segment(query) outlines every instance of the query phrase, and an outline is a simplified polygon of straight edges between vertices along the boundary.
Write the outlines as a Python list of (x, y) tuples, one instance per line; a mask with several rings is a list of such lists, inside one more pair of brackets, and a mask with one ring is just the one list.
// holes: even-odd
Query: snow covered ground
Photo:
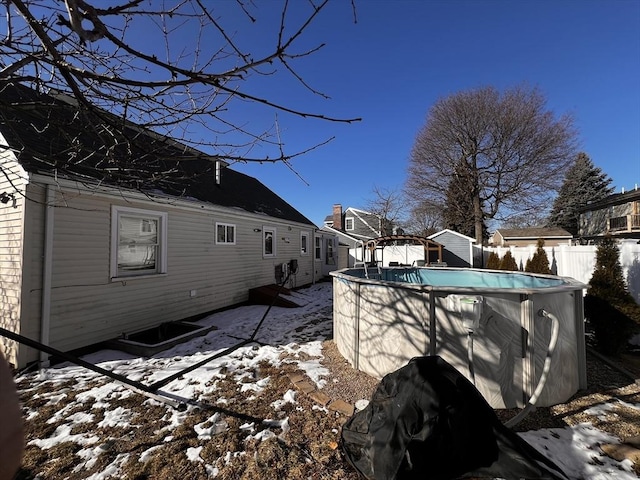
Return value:
[[(164, 442), (170, 442), (177, 429), (184, 424), (195, 408), (192, 403), (205, 398), (211, 398), (222, 378), (234, 378), (243, 390), (259, 395), (271, 378), (254, 378), (254, 372), (267, 362), (275, 367), (293, 362), (308, 375), (320, 389), (328, 380), (328, 370), (322, 366), (322, 341), (331, 337), (332, 292), (330, 283), (321, 283), (293, 293), (293, 299), (304, 306), (293, 309), (273, 307), (256, 336), (257, 341), (214, 360), (166, 385), (159, 393), (188, 405), (184, 412), (150, 399), (146, 401), (150, 407), (167, 409), (161, 428)], [(115, 429), (135, 423), (134, 415), (124, 401), (133, 393), (126, 386), (81, 367), (69, 364), (62, 364), (36, 373), (25, 374), (18, 378), (22, 395), (37, 395), (39, 408), (26, 408), (26, 422), (36, 421), (44, 406), (53, 407), (46, 422), (58, 426), (41, 438), (28, 438), (28, 444), (46, 450), (68, 442), (76, 444), (73, 471), (76, 477), (94, 479), (121, 478), (123, 465), (130, 460), (131, 453), (122, 453), (96, 471), (96, 462), (109, 448), (103, 438), (86, 425)], [(104, 350), (82, 357), (87, 361), (148, 385), (234, 345), (251, 335), (266, 310), (267, 306), (244, 306), (212, 315), (196, 323), (218, 327), (205, 336), (199, 337), (148, 358), (136, 357), (119, 351)], [(616, 443), (620, 441), (586, 423), (561, 429), (546, 429), (522, 433), (522, 437), (562, 467), (571, 479), (598, 480), (631, 480), (636, 478), (629, 461), (617, 462), (604, 455), (598, 446), (603, 443)], [(198, 440), (182, 453), (190, 461), (204, 466), (210, 478), (218, 476), (220, 462), (230, 462), (243, 455), (242, 449), (226, 452), (224, 458), (205, 461), (201, 456), (207, 442), (218, 433), (228, 428), (227, 422), (218, 412), (192, 426)], [(274, 414), (274, 418), (257, 429), (250, 421), (244, 426), (248, 437), (260, 441), (287, 433), (289, 417)], [(280, 399), (271, 405), (274, 411), (298, 402), (297, 392), (288, 389)], [(163, 444), (157, 444), (135, 454), (139, 462), (146, 462)], [(598, 407), (604, 413), (612, 407), (605, 403)], [(225, 396), (217, 396), (218, 404), (225, 405)], [(322, 409), (318, 409), (313, 415), (326, 414)], [(640, 404), (630, 404), (632, 408), (640, 410)], [(70, 389), (76, 391), (70, 403)], [(43, 390), (45, 384), (51, 387)]]

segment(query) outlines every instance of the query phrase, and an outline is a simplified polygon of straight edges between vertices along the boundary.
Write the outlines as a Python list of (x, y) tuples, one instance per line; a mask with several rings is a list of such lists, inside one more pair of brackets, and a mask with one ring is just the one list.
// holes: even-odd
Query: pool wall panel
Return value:
[[(332, 272), (334, 279), (334, 339), (341, 354), (357, 369), (379, 378), (402, 367), (413, 357), (432, 354), (439, 355), (471, 380), (475, 379), (476, 387), (494, 408), (523, 407), (536, 388), (542, 374), (551, 338), (552, 321), (539, 313), (544, 309), (559, 320), (559, 337), (552, 359), (548, 379), (536, 405), (548, 406), (567, 401), (579, 388), (586, 388), (586, 368), (582, 300), (582, 285), (570, 279), (561, 280), (564, 285), (557, 285), (560, 277), (534, 276), (532, 283), (556, 283), (550, 288), (509, 289), (487, 288), (441, 287), (365, 279), (360, 272), (354, 272), (356, 276), (344, 275), (354, 270)], [(473, 376), (469, 364), (469, 334), (460, 312), (460, 298), (470, 296), (481, 296), (482, 314), (473, 332)], [(425, 274), (414, 271), (394, 271), (388, 278), (412, 282)]]

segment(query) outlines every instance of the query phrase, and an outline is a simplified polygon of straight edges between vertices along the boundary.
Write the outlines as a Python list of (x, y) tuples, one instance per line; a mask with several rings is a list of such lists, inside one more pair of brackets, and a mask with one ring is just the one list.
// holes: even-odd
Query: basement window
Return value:
[(166, 273), (167, 213), (116, 206), (112, 206), (111, 251), (111, 259), (110, 274), (112, 278), (142, 276)]

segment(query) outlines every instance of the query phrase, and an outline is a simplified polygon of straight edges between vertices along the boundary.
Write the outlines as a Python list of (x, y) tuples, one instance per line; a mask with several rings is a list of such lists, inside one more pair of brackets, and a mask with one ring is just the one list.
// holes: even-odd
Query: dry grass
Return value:
[[(260, 480), (276, 478), (298, 479), (353, 480), (359, 478), (342, 456), (338, 446), (340, 427), (348, 417), (317, 406), (308, 395), (298, 393), (296, 401), (275, 409), (272, 404), (283, 399), (284, 394), (293, 387), (288, 375), (301, 372), (292, 364), (284, 363), (278, 368), (264, 362), (253, 374), (253, 380), (270, 377), (270, 381), (262, 392), (242, 391), (232, 377), (218, 379), (214, 396), (202, 399), (197, 407), (189, 410), (178, 427), (168, 432), (162, 429), (172, 422), (167, 408), (135, 393), (116, 404), (133, 412), (129, 425), (117, 427), (99, 427), (98, 423), (104, 418), (104, 410), (85, 403), (71, 410), (94, 414), (92, 421), (78, 424), (71, 433), (96, 435), (100, 440), (84, 448), (73, 441), (48, 449), (29, 444), (17, 479), (82, 479), (101, 471), (118, 459), (122, 459), (118, 477), (132, 479), (206, 479), (216, 470), (218, 480)], [(617, 399), (629, 403), (640, 403), (640, 386), (590, 355), (588, 361), (589, 389), (579, 393), (565, 404), (538, 409), (516, 428), (520, 431), (571, 425), (590, 421), (595, 427), (624, 439), (640, 433), (640, 416), (637, 409), (629, 409), (621, 402), (603, 419), (584, 413), (590, 407)], [(54, 387), (48, 382), (41, 385), (20, 384), (25, 410), (37, 410), (39, 415), (26, 423), (27, 440), (49, 438), (64, 424), (63, 420), (48, 423), (55, 413), (71, 403), (79, 393), (71, 381)], [(331, 373), (324, 391), (331, 399), (341, 399), (351, 403), (370, 396), (378, 382), (367, 375), (353, 370), (330, 341), (324, 343), (324, 365)], [(195, 426), (211, 427), (216, 421), (226, 423), (226, 429), (207, 440), (198, 437)], [(39, 395), (54, 390), (66, 394), (57, 404), (51, 405)], [(188, 448), (199, 448), (203, 462), (192, 462), (186, 455)], [(255, 438), (257, 433), (268, 428), (278, 435), (262, 441)], [(280, 421), (288, 417), (288, 432), (275, 427), (269, 421)], [(149, 453), (146, 461), (140, 461), (140, 456), (152, 447), (158, 447)], [(503, 411), (498, 414), (505, 419), (515, 412)], [(251, 424), (254, 428), (250, 437), (246, 427)]]

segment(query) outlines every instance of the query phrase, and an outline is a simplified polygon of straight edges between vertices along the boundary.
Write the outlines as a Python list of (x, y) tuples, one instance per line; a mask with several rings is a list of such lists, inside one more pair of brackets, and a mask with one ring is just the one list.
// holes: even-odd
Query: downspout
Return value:
[(361, 283), (357, 281), (356, 286), (357, 290), (356, 295), (356, 307), (355, 305), (356, 316), (354, 326), (354, 344), (353, 361), (353, 365), (356, 370), (359, 370), (360, 366), (359, 364), (360, 344), (360, 331), (361, 301), (360, 297), (361, 293)]
[[(312, 285), (316, 285), (316, 275), (317, 277), (316, 266), (315, 252), (316, 244), (316, 239), (318, 235), (318, 231), (316, 229), (312, 229), (313, 233), (311, 240), (311, 245), (308, 246), (309, 252), (311, 259), (312, 281)], [(321, 274), (323, 274), (322, 267), (321, 268)]]
[[(51, 288), (52, 282), (53, 246), (54, 218), (54, 204), (55, 193), (50, 185), (46, 185), (46, 191), (44, 229), (44, 244), (43, 253), (42, 276), (41, 310), (40, 329), (40, 344), (49, 345), (50, 335)], [(40, 351), (39, 357), (41, 366), (48, 366), (48, 357), (44, 351)]]

